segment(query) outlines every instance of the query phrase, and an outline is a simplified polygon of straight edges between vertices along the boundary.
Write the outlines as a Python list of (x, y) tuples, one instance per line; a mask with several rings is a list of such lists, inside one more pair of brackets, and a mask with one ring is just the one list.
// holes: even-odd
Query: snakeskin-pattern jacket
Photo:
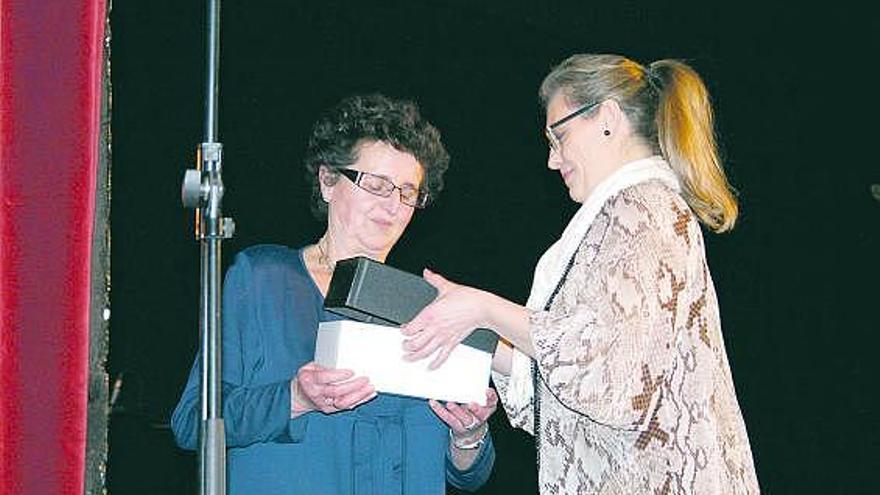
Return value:
[[(747, 433), (736, 395), (721, 330), (717, 298), (707, 264), (700, 226), (683, 198), (667, 187), (654, 180), (627, 188), (607, 201), (586, 234), (565, 281), (548, 311), (531, 312), (530, 323), (540, 378), (539, 485), (541, 494), (757, 494), (759, 489)], [(512, 409), (506, 402), (507, 378), (495, 372), (494, 379), (512, 424), (533, 433), (533, 404)]]

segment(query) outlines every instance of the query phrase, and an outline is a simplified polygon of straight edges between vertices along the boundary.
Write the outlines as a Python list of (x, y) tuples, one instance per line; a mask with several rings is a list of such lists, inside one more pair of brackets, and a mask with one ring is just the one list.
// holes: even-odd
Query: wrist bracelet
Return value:
[(484, 423), (485, 427), (478, 439), (470, 442), (460, 442), (456, 440), (452, 429), (449, 429), (450, 442), (452, 446), (459, 450), (472, 450), (480, 448), (484, 444), (488, 434), (488, 423)]

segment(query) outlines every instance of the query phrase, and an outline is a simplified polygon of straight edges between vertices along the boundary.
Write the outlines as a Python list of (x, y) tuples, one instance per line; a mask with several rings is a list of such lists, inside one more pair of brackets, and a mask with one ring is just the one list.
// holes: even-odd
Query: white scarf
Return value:
[[(609, 199), (625, 189), (637, 184), (657, 179), (680, 193), (680, 187), (677, 177), (663, 158), (658, 155), (628, 163), (597, 185), (567, 225), (560, 238), (546, 250), (536, 265), (532, 287), (526, 307), (535, 311), (542, 311), (560, 281), (569, 262), (582, 243), (583, 239), (598, 213)], [(523, 407), (530, 403), (534, 392), (531, 371), (531, 358), (514, 348), (506, 401), (511, 410)]]

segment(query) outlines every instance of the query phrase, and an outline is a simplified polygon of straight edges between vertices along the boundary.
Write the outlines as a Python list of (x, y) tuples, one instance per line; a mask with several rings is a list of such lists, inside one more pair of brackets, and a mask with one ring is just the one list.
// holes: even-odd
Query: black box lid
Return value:
[[(324, 303), (325, 309), (357, 321), (392, 326), (398, 326), (411, 320), (426, 306), (436, 298), (437, 290), (421, 277), (365, 257), (356, 257), (337, 261), (336, 265)], [(477, 329), (461, 343), (493, 354), (498, 337), (488, 329)]]

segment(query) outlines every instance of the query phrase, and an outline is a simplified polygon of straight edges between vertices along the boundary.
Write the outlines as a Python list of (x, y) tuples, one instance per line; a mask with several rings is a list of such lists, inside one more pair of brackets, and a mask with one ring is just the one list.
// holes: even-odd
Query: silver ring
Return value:
[(479, 424), (479, 420), (475, 417), (472, 417), (473, 421), (469, 424), (465, 426), (465, 430), (471, 431), (475, 429)]

